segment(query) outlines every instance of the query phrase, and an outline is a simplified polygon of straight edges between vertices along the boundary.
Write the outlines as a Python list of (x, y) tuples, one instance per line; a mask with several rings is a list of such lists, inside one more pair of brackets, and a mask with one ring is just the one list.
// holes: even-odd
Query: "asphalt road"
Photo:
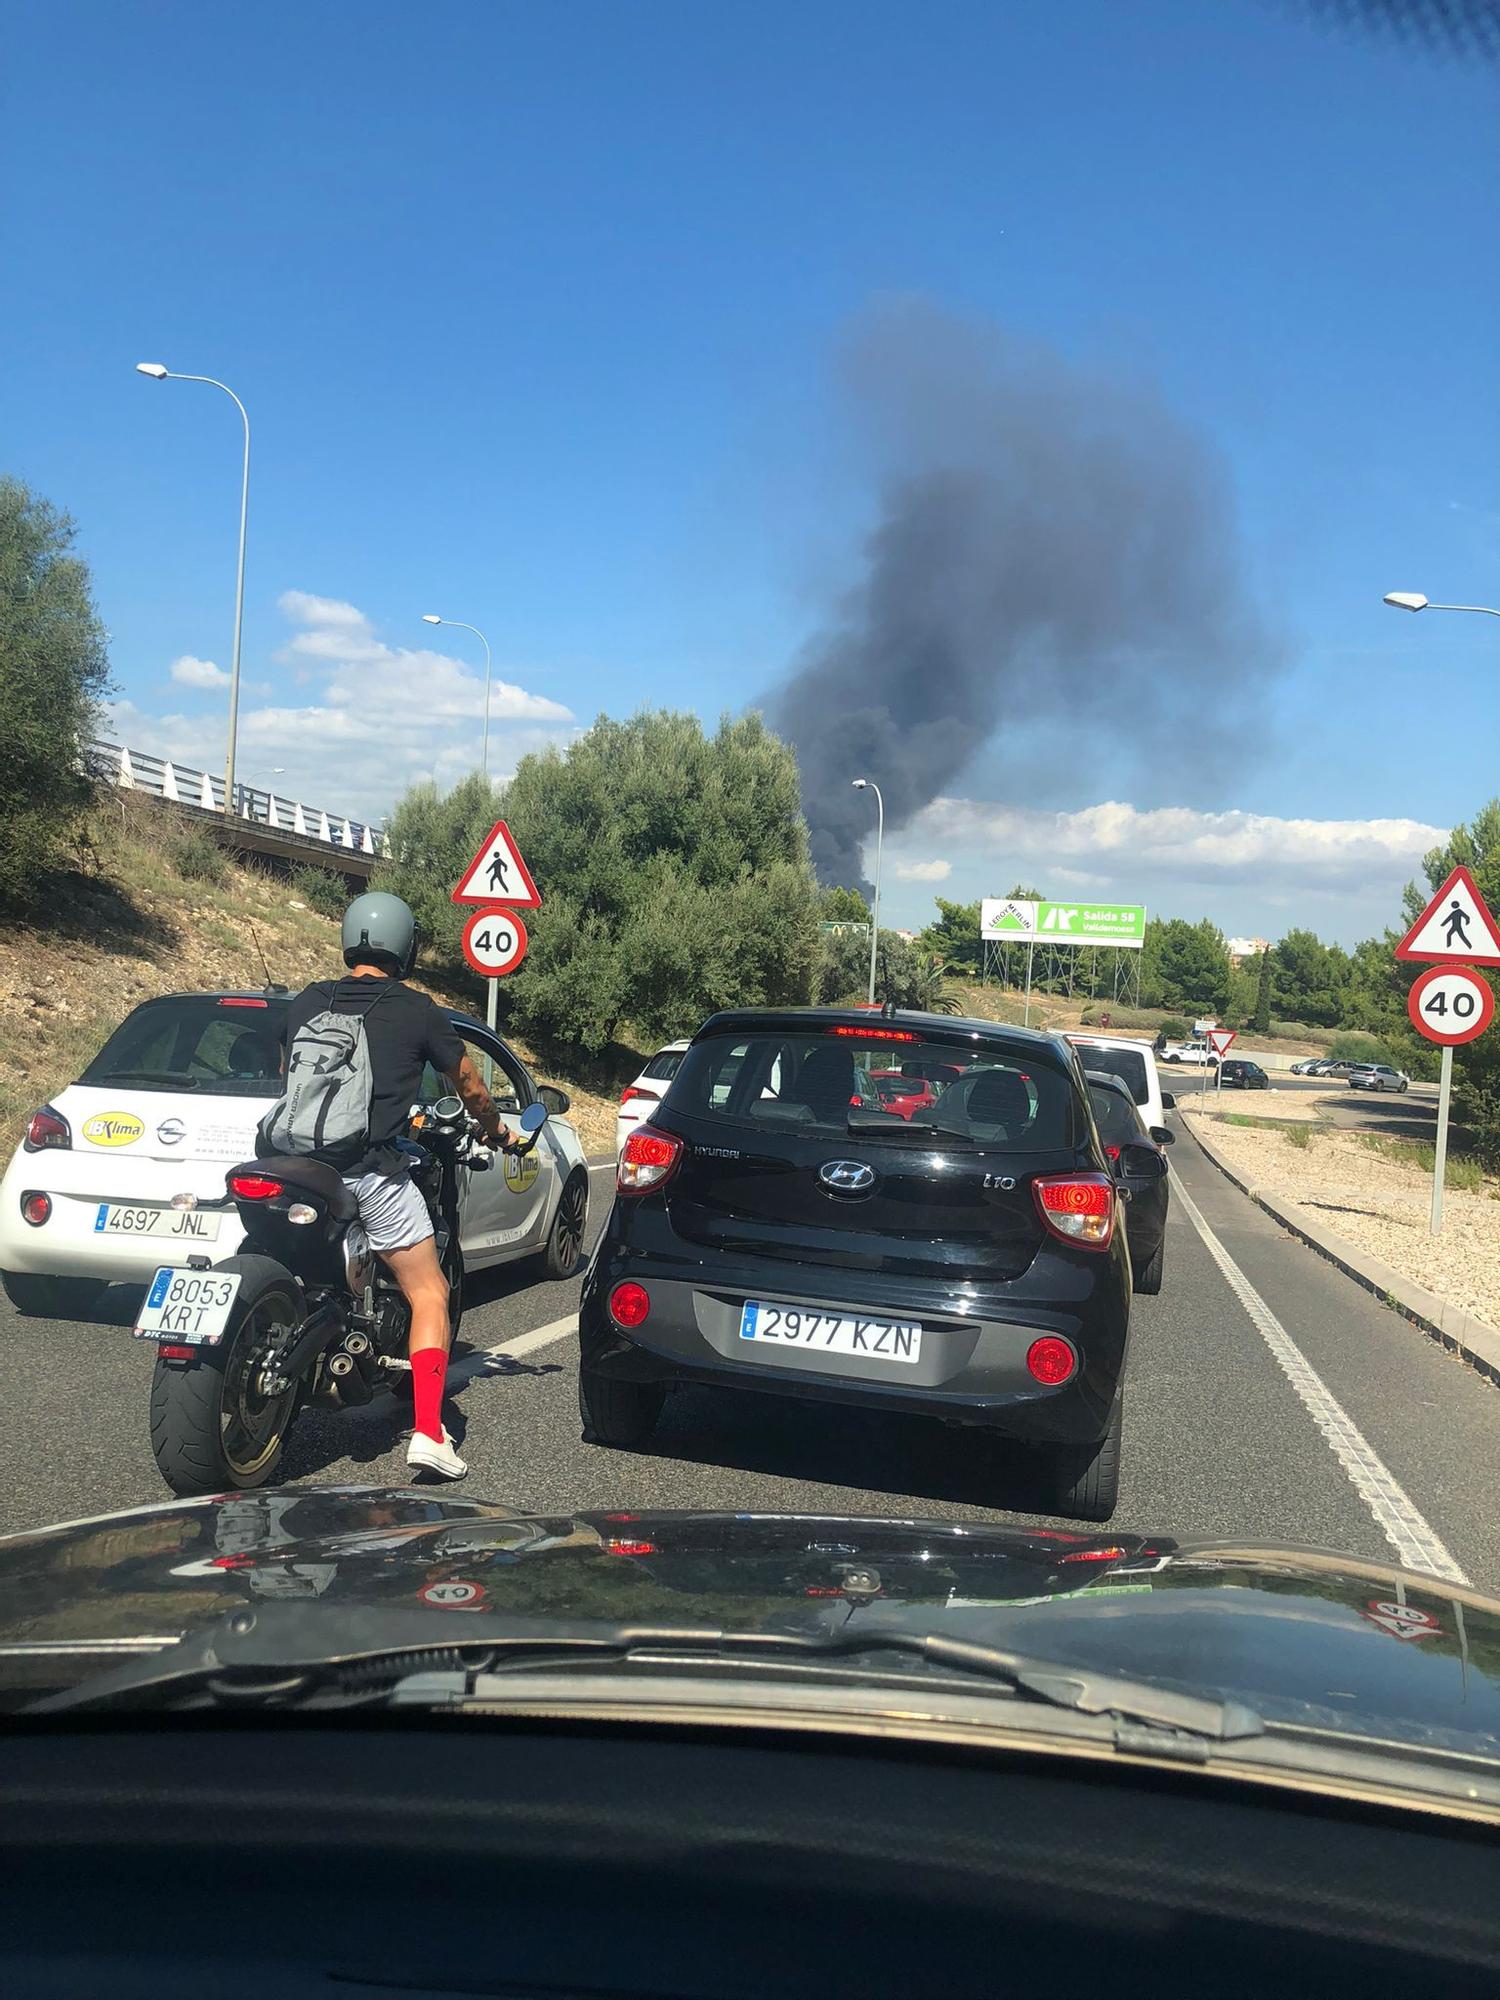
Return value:
[[(1290, 1096), (1318, 1095), (1321, 1099), (1316, 1115), (1322, 1124), (1432, 1144), (1436, 1134), (1437, 1085), (1416, 1081), (1406, 1093), (1376, 1092), (1350, 1089), (1329, 1081), (1276, 1073), (1266, 1090), (1223, 1089), (1217, 1096), (1220, 1109), (1241, 1111), (1250, 1116), (1275, 1117), (1278, 1101)], [(1214, 1097), (1211, 1072), (1206, 1081), (1201, 1070), (1166, 1065), (1160, 1069), (1163, 1090), (1174, 1094), (1184, 1105), (1190, 1105), (1201, 1090)], [(1454, 1126), (1454, 1139), (1462, 1137)]]
[[(1271, 1546), (1294, 1542), (1463, 1573), (1476, 1587), (1500, 1593), (1500, 1524), (1491, 1495), (1500, 1389), (1439, 1348), (1285, 1233), (1218, 1174), (1185, 1135), (1174, 1149), (1174, 1191), (1163, 1294), (1135, 1300), (1119, 1526), (1163, 1535), (1228, 1537)], [(530, 1509), (697, 1507), (1031, 1519), (1001, 1446), (985, 1437), (921, 1421), (700, 1389), (672, 1397), (649, 1451), (626, 1453), (580, 1443), (571, 1319), (579, 1283), (538, 1284), (520, 1270), (475, 1280), (462, 1332), (474, 1350), (456, 1362), (448, 1418), (472, 1467), (465, 1491)], [(152, 1350), (128, 1337), (132, 1297), (119, 1290), (107, 1322), (24, 1322), (0, 1301), (8, 1403), (0, 1484), (0, 1529), (13, 1530), (165, 1498), (147, 1444), (146, 1407)], [(365, 1410), (303, 1419), (284, 1461), (287, 1482), (409, 1483), (399, 1437), (406, 1406), (386, 1397)], [(612, 1194), (608, 1170), (593, 1174), (595, 1229)]]

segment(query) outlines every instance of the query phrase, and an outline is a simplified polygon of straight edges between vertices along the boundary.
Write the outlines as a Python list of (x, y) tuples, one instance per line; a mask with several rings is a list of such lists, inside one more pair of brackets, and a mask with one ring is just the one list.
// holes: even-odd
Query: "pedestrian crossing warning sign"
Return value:
[(497, 821), (451, 895), (453, 904), (502, 904), (514, 908), (541, 908), (541, 897), (505, 821)]
[(1468, 964), (1500, 965), (1500, 928), (1486, 905), (1468, 869), (1460, 865), (1454, 869), (1394, 951), (1397, 961), (1424, 963), (1462, 962)]

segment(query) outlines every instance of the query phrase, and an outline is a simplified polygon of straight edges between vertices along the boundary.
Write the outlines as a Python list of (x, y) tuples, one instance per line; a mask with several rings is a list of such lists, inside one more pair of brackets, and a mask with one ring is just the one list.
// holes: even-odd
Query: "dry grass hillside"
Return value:
[[(77, 870), (59, 879), (45, 920), (0, 926), (0, 1139), (7, 1155), (32, 1111), (75, 1077), (121, 1018), (145, 998), (174, 991), (281, 983), (292, 989), (339, 971), (337, 922), (309, 906), (291, 878), (234, 862), (199, 829), (185, 827), (143, 800), (107, 799), (90, 827)], [(523, 1042), (514, 1044), (539, 1080), (557, 1081), (573, 1095), (572, 1120), (591, 1155), (611, 1150), (616, 1102), (534, 1062)], [(418, 978), (415, 982), (449, 1005), (472, 1006), (467, 996), (452, 996)]]

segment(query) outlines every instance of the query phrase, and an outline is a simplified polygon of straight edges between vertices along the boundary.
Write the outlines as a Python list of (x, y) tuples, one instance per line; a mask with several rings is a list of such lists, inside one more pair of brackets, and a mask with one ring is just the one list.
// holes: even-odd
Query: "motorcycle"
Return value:
[[(152, 1450), (165, 1483), (178, 1495), (210, 1494), (265, 1486), (276, 1475), (288, 1434), (304, 1409), (359, 1407), (409, 1374), (410, 1310), (396, 1282), (363, 1237), (354, 1196), (336, 1170), (309, 1158), (273, 1156), (232, 1167), (225, 1181), (246, 1233), (238, 1253), (214, 1265), (204, 1256), (156, 1273), (134, 1332), (158, 1342), (149, 1409)], [(496, 1160), (454, 1095), (421, 1113), (420, 1138), (398, 1142), (432, 1218), (438, 1256), (449, 1286), (450, 1338), (462, 1315), (463, 1267), (458, 1214), (460, 1171), (488, 1171)], [(533, 1103), (516, 1120), (524, 1136), (513, 1152), (533, 1151), (549, 1112)]]

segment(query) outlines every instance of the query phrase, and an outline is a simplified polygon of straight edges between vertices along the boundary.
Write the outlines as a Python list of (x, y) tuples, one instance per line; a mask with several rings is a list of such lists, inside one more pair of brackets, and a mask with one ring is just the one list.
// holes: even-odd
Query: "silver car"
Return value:
[(1350, 1065), (1347, 1076), (1350, 1088), (1403, 1093), (1408, 1090), (1410, 1081), (1406, 1074), (1384, 1064), (1363, 1063)]

